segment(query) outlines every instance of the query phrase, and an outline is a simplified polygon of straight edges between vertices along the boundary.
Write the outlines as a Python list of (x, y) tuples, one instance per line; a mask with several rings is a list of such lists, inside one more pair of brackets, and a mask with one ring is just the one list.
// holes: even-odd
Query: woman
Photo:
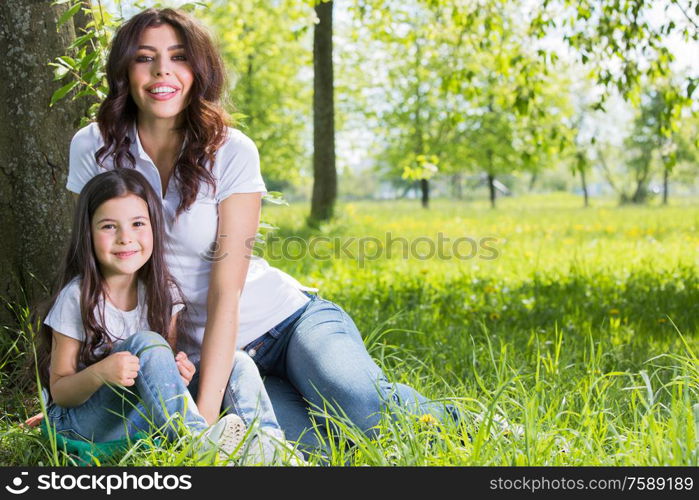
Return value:
[(180, 346), (199, 367), (190, 387), (201, 413), (208, 422), (214, 422), (222, 408), (233, 408), (235, 402), (227, 388), (236, 348), (244, 349), (266, 377), (266, 387), (279, 422), (289, 438), (315, 446), (315, 434), (309, 431), (309, 407), (322, 408), (327, 401), (365, 431), (375, 426), (387, 401), (410, 407), (414, 413), (429, 412), (441, 418), (446, 410), (440, 405), (430, 403), (408, 386), (390, 383), (369, 356), (353, 321), (339, 306), (313, 295), (296, 280), (257, 258), (251, 259), (251, 248), (259, 223), (261, 196), (266, 190), (260, 174), (258, 152), (253, 142), (238, 130), (226, 127), (226, 116), (219, 103), (224, 86), (224, 69), (219, 55), (206, 31), (186, 13), (169, 9), (148, 9), (130, 19), (116, 33), (107, 63), (108, 95), (99, 110), (97, 122), (78, 131), (71, 143), (68, 189), (77, 194), (91, 177), (106, 169), (129, 167), (141, 171), (161, 196), (166, 219), (169, 246), (166, 258), (192, 309), (188, 337)]

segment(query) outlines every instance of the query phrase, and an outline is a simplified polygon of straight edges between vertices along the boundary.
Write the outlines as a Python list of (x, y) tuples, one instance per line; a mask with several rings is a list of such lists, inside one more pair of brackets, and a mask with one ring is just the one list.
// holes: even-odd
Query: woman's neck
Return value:
[(117, 308), (124, 311), (130, 311), (137, 307), (138, 301), (137, 285), (138, 281), (136, 273), (125, 275), (122, 274), (105, 277), (104, 284), (104, 290), (106, 298)]
[(137, 127), (140, 142), (144, 150), (154, 163), (160, 174), (163, 195), (165, 195), (168, 183), (176, 161), (180, 153), (183, 140), (183, 135), (177, 128), (177, 122), (174, 120), (146, 120), (139, 117)]

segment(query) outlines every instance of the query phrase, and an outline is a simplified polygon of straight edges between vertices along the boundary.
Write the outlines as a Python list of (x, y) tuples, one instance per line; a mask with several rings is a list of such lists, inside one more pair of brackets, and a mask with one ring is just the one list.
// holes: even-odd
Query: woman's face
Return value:
[(139, 110), (139, 120), (174, 119), (186, 108), (194, 76), (186, 57), (183, 39), (171, 25), (164, 23), (159, 26), (145, 29), (139, 42), (139, 46), (134, 59), (130, 64), (129, 73), (130, 93)]

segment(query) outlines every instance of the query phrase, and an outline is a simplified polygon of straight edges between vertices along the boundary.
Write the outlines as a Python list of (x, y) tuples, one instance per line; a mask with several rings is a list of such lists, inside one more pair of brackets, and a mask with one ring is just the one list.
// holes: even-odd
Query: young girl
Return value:
[[(163, 256), (164, 227), (161, 207), (152, 188), (141, 174), (130, 168), (101, 173), (86, 184), (78, 200), (71, 239), (60, 280), (60, 289), (44, 321), (39, 365), (42, 384), (50, 389), (48, 418), (57, 431), (72, 438), (102, 441), (121, 439), (141, 431), (151, 432), (155, 426), (169, 438), (176, 438), (178, 431), (174, 416), (179, 415), (192, 434), (200, 436), (200, 447), (207, 449), (217, 445), (227, 456), (238, 446), (245, 434), (245, 425), (238, 415), (232, 413), (219, 420), (211, 429), (200, 414), (187, 389), (195, 368), (182, 351), (174, 357), (171, 348), (176, 342), (177, 316), (184, 306), (179, 289), (170, 276)], [(248, 412), (256, 412), (258, 399), (262, 398), (261, 422), (275, 434), (280, 432), (269, 406), (259, 373), (253, 362), (241, 354), (236, 361), (236, 389)]]

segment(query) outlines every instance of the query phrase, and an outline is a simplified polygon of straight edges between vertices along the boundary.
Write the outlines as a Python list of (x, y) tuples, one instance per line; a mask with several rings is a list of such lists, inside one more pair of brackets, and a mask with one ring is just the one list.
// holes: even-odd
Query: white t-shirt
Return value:
[[(154, 163), (142, 148), (135, 126), (129, 132), (136, 169), (143, 174), (163, 201), (166, 231), (166, 258), (170, 271), (180, 286), (188, 302), (188, 331), (179, 346), (195, 362), (199, 360), (207, 313), (207, 299), (213, 253), (211, 249), (217, 238), (218, 220), (218, 204), (234, 193), (267, 192), (260, 171), (258, 151), (254, 143), (239, 130), (229, 128), (227, 140), (217, 152), (212, 172), (216, 182), (216, 192), (202, 182), (197, 198), (188, 210), (175, 217), (180, 198), (174, 175), (170, 178), (164, 199), (160, 175)], [(309, 290), (289, 275), (269, 265), (264, 259), (252, 257), (241, 298), (237, 347), (243, 347), (285, 319), (309, 300), (302, 290)], [(92, 123), (76, 133), (71, 142), (67, 188), (76, 194), (94, 176), (104, 171), (95, 163), (95, 152), (104, 144), (97, 123)], [(102, 161), (107, 168), (114, 168), (111, 157)]]
[[(121, 342), (137, 332), (150, 330), (147, 318), (148, 311), (145, 299), (145, 286), (139, 281), (137, 287), (138, 304), (133, 310), (125, 311), (117, 308), (109, 301), (102, 298), (95, 311), (96, 317), (99, 321), (99, 310), (104, 308), (104, 326), (114, 344)], [(55, 302), (46, 317), (44, 323), (56, 331), (81, 342), (85, 341), (86, 336), (82, 321), (80, 303), (80, 292), (81, 279), (76, 277), (61, 290)], [(173, 307), (173, 315), (181, 310), (185, 305), (176, 303)], [(100, 352), (104, 349), (98, 347), (96, 351)]]

